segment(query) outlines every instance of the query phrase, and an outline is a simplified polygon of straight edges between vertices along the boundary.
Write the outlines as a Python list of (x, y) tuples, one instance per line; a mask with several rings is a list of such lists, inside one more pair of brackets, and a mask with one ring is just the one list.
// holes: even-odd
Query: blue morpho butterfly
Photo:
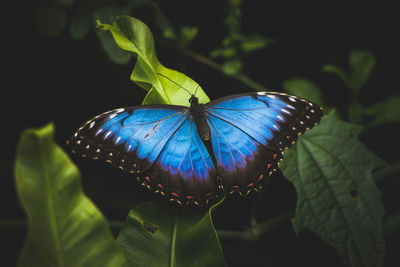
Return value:
[(80, 154), (81, 156), (108, 162), (123, 170), (135, 175), (140, 184), (172, 201), (185, 205), (189, 204), (204, 205), (224, 194), (236, 192), (244, 194), (259, 190), (263, 181), (276, 170), (283, 156), (283, 151), (293, 144), (302, 133), (318, 124), (322, 116), (322, 109), (317, 105), (298, 97), (276, 92), (252, 92), (224, 97), (202, 105), (194, 94), (189, 98), (190, 107), (171, 105), (149, 105), (120, 108), (103, 113), (86, 122), (73, 134), (67, 143), (72, 146), (72, 152)]

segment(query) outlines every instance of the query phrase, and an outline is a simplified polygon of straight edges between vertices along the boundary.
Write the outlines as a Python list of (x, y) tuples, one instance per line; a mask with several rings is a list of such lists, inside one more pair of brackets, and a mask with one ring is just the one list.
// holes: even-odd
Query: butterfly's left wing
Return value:
[(211, 138), (212, 146), (224, 188), (227, 193), (234, 192), (246, 193), (258, 189), (262, 180), (276, 170), (283, 155), (283, 150), (287, 148), (297, 140), (298, 136), (318, 123), (322, 116), (322, 109), (317, 105), (300, 98), (281, 93), (269, 92), (253, 93), (229, 96), (205, 104), (206, 117), (211, 131)]
[(187, 107), (168, 105), (148, 105), (144, 106), (123, 108), (110, 111), (95, 117), (87, 122), (74, 133), (68, 141), (73, 151), (81, 156), (108, 162), (119, 168), (135, 175), (140, 183), (152, 191), (164, 195), (167, 199), (176, 201), (180, 203), (189, 203), (202, 204), (215, 197), (216, 181), (215, 169), (211, 159), (195, 128), (194, 123)]

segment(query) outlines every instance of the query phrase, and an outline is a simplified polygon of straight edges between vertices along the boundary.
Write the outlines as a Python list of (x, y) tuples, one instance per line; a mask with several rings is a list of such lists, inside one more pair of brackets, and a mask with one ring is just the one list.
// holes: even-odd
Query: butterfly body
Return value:
[(204, 205), (224, 194), (236, 192), (240, 194), (246, 194), (259, 189), (264, 180), (276, 170), (283, 156), (283, 151), (296, 141), (298, 136), (318, 123), (322, 116), (320, 107), (303, 99), (281, 93), (259, 92), (226, 97), (204, 104), (199, 103), (197, 97), (193, 96), (189, 99), (190, 107), (167, 105), (153, 105), (116, 109), (97, 116), (87, 122), (74, 133), (68, 141), (74, 152), (83, 156), (111, 163), (117, 167), (135, 175), (140, 183), (152, 191), (181, 204), (191, 204)]

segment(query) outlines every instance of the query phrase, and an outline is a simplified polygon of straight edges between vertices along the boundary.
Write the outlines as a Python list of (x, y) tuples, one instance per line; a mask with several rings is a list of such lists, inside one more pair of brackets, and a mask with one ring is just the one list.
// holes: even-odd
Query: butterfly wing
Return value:
[(215, 169), (209, 155), (196, 130), (188, 108), (180, 106), (162, 105), (150, 105), (146, 106), (123, 108), (110, 111), (95, 117), (87, 122), (74, 133), (68, 141), (72, 147), (72, 151), (82, 156), (100, 160), (111, 163), (121, 169), (136, 175), (139, 182), (154, 192), (159, 193), (172, 200), (182, 203), (194, 202), (200, 204), (215, 196)]
[(226, 192), (233, 192), (248, 193), (259, 188), (262, 180), (276, 170), (283, 155), (283, 151), (297, 141), (298, 136), (318, 123), (323, 115), (320, 107), (303, 99), (281, 93), (267, 92), (258, 92), (231, 96), (219, 99), (205, 104), (206, 114), (211, 133), (212, 146), (216, 160), (219, 174)]

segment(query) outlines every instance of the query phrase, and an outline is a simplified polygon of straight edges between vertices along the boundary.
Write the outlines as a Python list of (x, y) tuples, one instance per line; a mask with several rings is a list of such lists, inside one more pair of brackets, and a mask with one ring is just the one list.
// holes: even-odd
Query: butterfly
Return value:
[(276, 170), (283, 157), (283, 151), (296, 142), (298, 136), (319, 123), (322, 117), (322, 110), (318, 105), (298, 97), (276, 92), (255, 92), (227, 96), (202, 105), (194, 94), (189, 99), (190, 107), (171, 105), (149, 105), (128, 107), (115, 109), (96, 116), (85, 123), (71, 135), (67, 142), (71, 147), (73, 152), (85, 157), (107, 162), (136, 176), (139, 183), (155, 193), (163, 196), (168, 200), (183, 205), (193, 204), (203, 206), (217, 199), (222, 195), (234, 193), (247, 194), (260, 189), (264, 181)]

